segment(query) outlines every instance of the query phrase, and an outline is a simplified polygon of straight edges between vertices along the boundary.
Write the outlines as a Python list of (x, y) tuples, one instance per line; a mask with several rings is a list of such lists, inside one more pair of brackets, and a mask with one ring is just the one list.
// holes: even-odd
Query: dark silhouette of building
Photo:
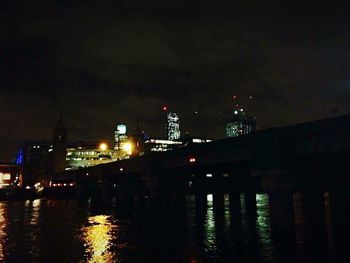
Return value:
[(66, 160), (67, 136), (67, 129), (64, 127), (62, 117), (53, 131), (53, 136), (52, 141), (46, 140), (26, 141), (23, 145), (19, 152), (22, 156), (18, 159), (22, 159), (20, 164), (23, 164), (23, 187), (32, 187), (36, 181), (40, 178), (45, 178), (50, 176), (56, 172), (60, 172), (65, 170)]
[(65, 170), (66, 163), (67, 147), (67, 130), (64, 125), (61, 117), (59, 121), (59, 122), (53, 131), (53, 154), (52, 159), (53, 171), (54, 173), (59, 172), (61, 172)]
[(135, 156), (143, 155), (145, 151), (145, 140), (146, 140), (145, 136), (144, 131), (140, 129), (139, 124), (137, 121), (137, 126), (133, 133), (129, 136), (129, 138), (131, 141), (133, 145), (133, 148), (132, 155)]
[(29, 186), (29, 187), (33, 185), (37, 178), (44, 176), (52, 171), (52, 156), (53, 146), (51, 141), (46, 141), (26, 141), (20, 151), (23, 155), (23, 171), (24, 169), (23, 176), (23, 187)]

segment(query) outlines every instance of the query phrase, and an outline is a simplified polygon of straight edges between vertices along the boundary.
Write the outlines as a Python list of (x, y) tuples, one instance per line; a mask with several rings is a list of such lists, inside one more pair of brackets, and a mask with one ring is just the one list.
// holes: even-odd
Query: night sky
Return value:
[[(323, 6), (317, 1), (291, 1), (287, 4), (282, 1), (139, 0), (125, 1), (88, 1), (48, 0), (26, 1), (8, 1), (0, 12), (0, 122), (0, 161), (9, 161), (24, 140), (33, 139), (50, 139), (52, 129), (61, 115), (70, 131), (69, 140), (111, 140), (116, 123), (126, 123), (129, 129), (135, 129), (137, 120), (149, 136), (163, 136), (161, 107), (165, 105), (179, 114), (183, 131), (196, 135), (219, 138), (224, 136), (223, 121), (233, 109), (233, 95), (237, 95), (248, 114), (257, 116), (259, 129), (296, 123), (350, 113), (350, 19), (344, 6)], [(248, 106), (248, 96), (254, 96)]]

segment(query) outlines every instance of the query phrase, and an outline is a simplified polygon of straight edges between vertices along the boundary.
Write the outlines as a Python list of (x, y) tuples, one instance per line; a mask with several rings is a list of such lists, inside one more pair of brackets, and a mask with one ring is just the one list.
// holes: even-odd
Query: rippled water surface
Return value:
[(292, 193), (288, 194), (253, 194), (210, 194), (198, 196), (190, 195), (186, 197), (186, 207), (169, 205), (162, 209), (148, 207), (123, 209), (115, 206), (107, 209), (93, 208), (87, 204), (82, 205), (74, 200), (45, 200), (0, 202), (0, 262), (350, 262), (349, 199), (344, 195), (333, 195), (329, 193), (313, 194)]

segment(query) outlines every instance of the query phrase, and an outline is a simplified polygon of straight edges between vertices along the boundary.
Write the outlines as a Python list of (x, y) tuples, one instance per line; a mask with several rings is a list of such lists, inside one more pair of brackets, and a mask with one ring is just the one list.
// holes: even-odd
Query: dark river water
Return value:
[(88, 204), (81, 205), (75, 200), (60, 200), (40, 199), (24, 201), (8, 201), (0, 202), (0, 262), (192, 262), (350, 262), (349, 199), (338, 193), (333, 197), (331, 193), (313, 194), (292, 193), (288, 194), (258, 194), (250, 195), (250, 200), (254, 200), (253, 205), (246, 205), (247, 195), (239, 194), (235, 201), (227, 194), (218, 196), (210, 194), (202, 196), (201, 201), (193, 195), (186, 196), (186, 208), (170, 207), (163, 209), (148, 208), (133, 208), (126, 210), (116, 206), (106, 209), (97, 209)]

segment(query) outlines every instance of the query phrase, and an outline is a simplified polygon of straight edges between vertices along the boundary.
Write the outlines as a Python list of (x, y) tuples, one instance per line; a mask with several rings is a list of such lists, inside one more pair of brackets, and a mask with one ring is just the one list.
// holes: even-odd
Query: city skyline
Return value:
[[(158, 110), (162, 116), (155, 128), (156, 131), (154, 135), (146, 130), (142, 129), (145, 133), (145, 135), (151, 138), (158, 138), (171, 140), (172, 139), (179, 139), (183, 136), (195, 136), (210, 138), (204, 135), (205, 131), (200, 133), (194, 134), (187, 130), (186, 130), (179, 126), (179, 117), (175, 111), (170, 112), (168, 106), (163, 106)], [(129, 126), (120, 123), (116, 125), (107, 125), (110, 126), (117, 127), (99, 137), (85, 137), (84, 134), (79, 134), (78, 132), (82, 128), (71, 124), (67, 126), (67, 119), (68, 123), (72, 123), (69, 118), (64, 118), (60, 115), (58, 124), (64, 126), (68, 132), (68, 142), (104, 142), (108, 143), (108, 147), (111, 149), (115, 148), (116, 138), (116, 131), (119, 126), (123, 126), (125, 136), (130, 135), (135, 131), (139, 124), (139, 118), (135, 122), (135, 126)], [(52, 131), (57, 125), (57, 121), (52, 127), (46, 127), (46, 132), (42, 138), (29, 138), (25, 140), (18, 140), (16, 148), (10, 149), (2, 149), (5, 157), (5, 162), (13, 162), (17, 157), (18, 152), (22, 147), (25, 142), (32, 141), (43, 141), (47, 142), (51, 141)], [(237, 106), (235, 105), (223, 112), (218, 113), (221, 119), (221, 124), (216, 128), (220, 130), (219, 135), (216, 139), (222, 139), (226, 137), (225, 130), (225, 116), (233, 117)], [(176, 119), (175, 123), (178, 125), (174, 131), (168, 131), (169, 127), (175, 124), (169, 124), (169, 116), (173, 117), (173, 114)], [(192, 120), (195, 121), (201, 113), (197, 111), (190, 113), (194, 116)], [(232, 104), (233, 105), (238, 102), (236, 94), (234, 97)], [(132, 123), (135, 121), (126, 120), (125, 123)], [(93, 127), (93, 129), (98, 129), (98, 127)], [(75, 129), (70, 128), (75, 126)], [(166, 117), (164, 120), (164, 113)], [(6, 152), (8, 153), (6, 157)], [(170, 137), (176, 136), (173, 138)]]
[(166, 104), (181, 116), (181, 127), (192, 134), (218, 138), (224, 135), (222, 125), (226, 113), (233, 105), (232, 96), (236, 95), (245, 100), (251, 95), (254, 100), (246, 111), (258, 118), (258, 129), (281, 126), (350, 113), (350, 99), (349, 78), (350, 64), (348, 59), (350, 47), (348, 28), (350, 24), (345, 8), (309, 2), (307, 8), (298, 2), (284, 3), (247, 1), (223, 1), (220, 5), (215, 1), (205, 0), (200, 2), (174, 1), (148, 1), (105, 1), (100, 4), (75, 2), (70, 4), (53, 1), (43, 1), (34, 7), (25, 1), (17, 1), (16, 5), (6, 6), (3, 13), (0, 68), (1, 82), (0, 109), (1, 115), (0, 144), (0, 160), (9, 160), (23, 141), (35, 138), (46, 139), (61, 114), (72, 131), (70, 138), (86, 140), (102, 138), (112, 130), (116, 121), (135, 128), (137, 118), (145, 130), (159, 138), (164, 131), (158, 124), (162, 117), (159, 108)]

